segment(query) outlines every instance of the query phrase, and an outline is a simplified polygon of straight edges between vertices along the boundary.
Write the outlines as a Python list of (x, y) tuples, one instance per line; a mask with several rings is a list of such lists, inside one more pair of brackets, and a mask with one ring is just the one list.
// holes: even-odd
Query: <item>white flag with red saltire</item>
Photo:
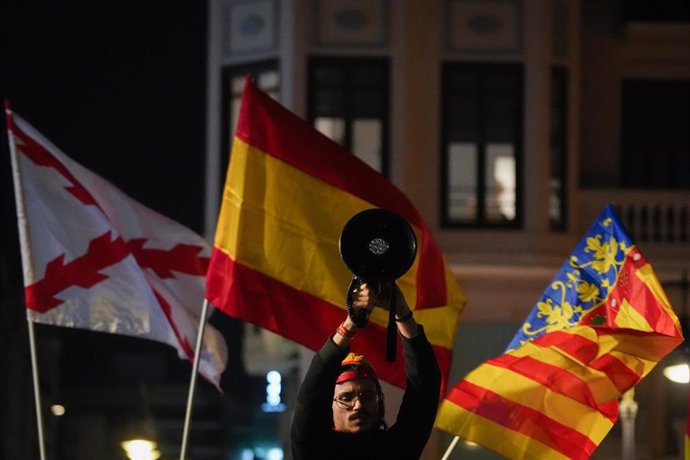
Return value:
[[(173, 346), (181, 358), (192, 360), (204, 297), (205, 277), (209, 262), (210, 246), (202, 237), (184, 226), (136, 202), (106, 180), (72, 160), (19, 116), (6, 107), (7, 127), (11, 151), (28, 319), (38, 323), (106, 332), (154, 340)], [(217, 387), (227, 359), (226, 344), (221, 334), (209, 325), (206, 329), (198, 372)]]

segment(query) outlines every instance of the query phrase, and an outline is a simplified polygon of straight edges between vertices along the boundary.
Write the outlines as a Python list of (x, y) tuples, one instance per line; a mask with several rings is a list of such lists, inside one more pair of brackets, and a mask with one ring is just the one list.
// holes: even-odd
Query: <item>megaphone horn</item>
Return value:
[(392, 282), (406, 273), (413, 264), (416, 254), (417, 243), (413, 229), (406, 220), (394, 212), (380, 208), (364, 210), (355, 215), (347, 222), (342, 231), (339, 244), (340, 254), (345, 264), (353, 274), (368, 283), (379, 283)]
[[(394, 212), (379, 207), (359, 212), (348, 221), (341, 232), (339, 244), (340, 255), (345, 264), (354, 275), (346, 296), (348, 314), (356, 327), (365, 327), (369, 321), (366, 311), (355, 312), (352, 303), (352, 290), (362, 281), (379, 290), (392, 283), (407, 272), (413, 264), (416, 254), (417, 243), (413, 229), (406, 220)], [(387, 329), (387, 341), (386, 360), (390, 362), (395, 360), (396, 348), (395, 295), (391, 295), (391, 303), (389, 307), (389, 319)]]

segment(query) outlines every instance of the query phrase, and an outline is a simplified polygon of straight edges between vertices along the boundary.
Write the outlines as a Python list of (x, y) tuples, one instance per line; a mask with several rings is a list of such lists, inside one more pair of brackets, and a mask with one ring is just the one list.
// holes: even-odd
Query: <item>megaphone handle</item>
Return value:
[(386, 334), (386, 361), (390, 362), (394, 362), (396, 358), (397, 338), (397, 327), (395, 319), (396, 307), (396, 299), (395, 290), (392, 290), (389, 308), (389, 316)]
[(368, 325), (369, 317), (368, 313), (364, 310), (359, 312), (355, 311), (353, 304), (353, 292), (356, 288), (362, 284), (361, 279), (354, 275), (348, 289), (346, 295), (346, 303), (347, 311), (348, 315), (355, 326), (359, 328), (363, 328)]

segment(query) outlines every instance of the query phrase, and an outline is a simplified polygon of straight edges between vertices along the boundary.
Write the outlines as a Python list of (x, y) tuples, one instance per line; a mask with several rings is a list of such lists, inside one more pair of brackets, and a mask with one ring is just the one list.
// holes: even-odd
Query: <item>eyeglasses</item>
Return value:
[(370, 391), (356, 392), (344, 392), (339, 394), (335, 396), (334, 400), (339, 407), (343, 409), (351, 409), (354, 407), (356, 399), (359, 399), (361, 404), (365, 404), (377, 401), (379, 396), (377, 392), (369, 390)]

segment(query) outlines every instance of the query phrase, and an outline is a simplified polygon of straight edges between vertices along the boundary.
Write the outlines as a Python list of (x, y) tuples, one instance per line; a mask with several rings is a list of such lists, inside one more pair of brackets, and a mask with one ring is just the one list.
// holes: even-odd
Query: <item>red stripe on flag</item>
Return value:
[(618, 281), (608, 299), (615, 297), (620, 302), (622, 298), (627, 299), (630, 307), (637, 311), (648, 323), (655, 332), (673, 337), (678, 335), (677, 327), (662, 306), (659, 300), (646, 282), (639, 278), (639, 271), (645, 266), (650, 264), (638, 248), (634, 247), (632, 251), (627, 255), (625, 263), (621, 269)]
[(264, 93), (255, 89), (252, 84), (245, 87), (241, 111), (235, 136), (245, 142), (278, 159), (283, 162), (322, 180), (346, 192), (382, 207), (395, 210), (417, 227), (422, 227), (422, 222), (418, 213), (409, 200), (398, 190), (393, 187), (377, 172), (341, 146), (319, 132), (307, 123), (283, 107)]
[[(622, 393), (626, 391), (639, 381), (642, 377), (624, 363), (611, 355), (607, 354), (597, 358), (599, 347), (597, 343), (576, 334), (572, 334), (565, 331), (553, 331), (536, 339), (534, 343), (544, 348), (555, 347), (564, 351), (587, 366), (604, 373)], [(639, 331), (626, 331), (627, 335), (649, 335), (649, 333), (643, 333)], [(605, 329), (595, 329), (598, 335), (603, 335), (609, 332)]]
[[(221, 251), (214, 249), (207, 278), (207, 298), (216, 307), (231, 316), (260, 326), (297, 342), (313, 350), (318, 350), (324, 343), (323, 331), (335, 331), (337, 326), (345, 319), (346, 311), (310, 294), (303, 292), (238, 263)], [(403, 366), (397, 365), (402, 359), (402, 347), (398, 345), (396, 361), (392, 363), (385, 361), (386, 339), (385, 328), (371, 323), (366, 329), (360, 330), (351, 344), (352, 351), (365, 355), (372, 361), (379, 377), (401, 388), (405, 387), (405, 371)], [(441, 395), (445, 393), (446, 380), (451, 364), (451, 350), (438, 346), (433, 347), (443, 379)], [(290, 305), (290, 309), (276, 308), (276, 305)], [(346, 286), (343, 290), (343, 303), (345, 302)], [(248, 297), (242, 293), (250, 293)]]
[(630, 389), (643, 378), (631, 369), (624, 363), (615, 357), (609, 354), (607, 354), (602, 356), (590, 364), (591, 368), (604, 372), (611, 381), (621, 393), (621, 394)]
[(568, 354), (586, 365), (594, 360), (598, 354), (598, 344), (579, 335), (560, 330), (556, 331), (552, 331), (539, 337), (532, 342), (542, 348), (555, 347), (564, 351)]
[[(572, 459), (588, 459), (597, 447), (595, 443), (584, 435), (568, 426), (558, 422), (538, 411), (511, 401), (494, 392), (463, 380), (452, 389), (446, 398), (451, 402), (477, 415), (503, 426), (508, 429), (525, 435)], [(517, 418), (514, 414), (521, 414)]]
[(507, 369), (524, 376), (555, 392), (596, 409), (615, 424), (617, 417), (617, 406), (602, 405), (598, 406), (587, 381), (569, 372), (563, 368), (537, 360), (528, 356), (518, 357), (508, 354), (487, 361), (487, 364)]
[(419, 264), (417, 274), (418, 289), (415, 308), (423, 308), (448, 305), (445, 266), (442, 254), (428, 227), (413, 205), (403, 193), (374, 170), (339, 145), (320, 133), (304, 121), (283, 107), (251, 84), (246, 84), (236, 133), (236, 137), (266, 153), (333, 186), (374, 205), (398, 213), (421, 231), (421, 239), (418, 243)]

